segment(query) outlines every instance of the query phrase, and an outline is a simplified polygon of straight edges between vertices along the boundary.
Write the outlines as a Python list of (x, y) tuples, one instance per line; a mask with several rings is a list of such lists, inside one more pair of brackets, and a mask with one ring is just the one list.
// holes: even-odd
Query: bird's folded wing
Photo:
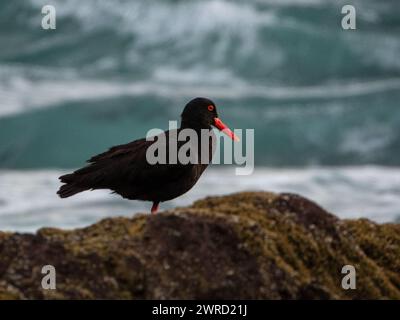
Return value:
[(87, 161), (91, 164), (81, 169), (77, 170), (74, 174), (82, 176), (82, 180), (86, 180), (90, 184), (102, 187), (110, 187), (123, 183), (142, 184), (146, 184), (149, 180), (162, 181), (166, 180), (170, 181), (178, 180), (187, 170), (191, 170), (191, 165), (171, 164), (149, 164), (146, 153), (148, 148), (155, 141), (148, 141), (144, 139), (140, 139), (126, 144), (113, 147), (107, 151), (93, 157)]

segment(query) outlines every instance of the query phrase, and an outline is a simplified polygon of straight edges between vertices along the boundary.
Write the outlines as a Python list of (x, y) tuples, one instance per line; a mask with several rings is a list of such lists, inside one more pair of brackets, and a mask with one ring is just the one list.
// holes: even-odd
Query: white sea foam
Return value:
[(397, 134), (394, 128), (384, 123), (378, 123), (371, 121), (370, 123), (366, 124), (362, 127), (355, 127), (348, 130), (345, 134), (339, 146), (339, 151), (345, 153), (357, 153), (365, 159), (369, 159), (369, 157), (373, 157), (376, 153), (382, 152), (386, 148), (396, 139)]
[[(238, 99), (243, 98), (264, 98), (273, 100), (326, 99), (351, 97), (400, 90), (400, 78), (396, 78), (372, 81), (355, 80), (338, 83), (330, 83), (313, 86), (300, 86), (294, 87), (253, 85), (234, 78), (229, 71), (221, 69), (214, 70), (208, 74), (209, 83), (196, 79), (203, 79), (205, 70), (191, 70), (187, 71), (166, 69), (161, 69), (154, 73), (153, 79), (146, 81), (115, 81), (111, 82), (103, 80), (76, 78), (68, 74), (64, 77), (56, 78), (52, 75), (42, 80), (33, 79), (17, 73), (12, 76), (0, 71), (0, 94), (2, 101), (0, 108), (0, 117), (41, 108), (53, 107), (65, 102), (94, 100), (122, 96), (137, 96), (148, 95), (172, 98), (181, 97), (190, 98), (196, 96), (206, 96), (216, 98)], [(224, 81), (229, 79), (228, 83), (224, 85)]]
[[(42, 32), (20, 50), (16, 49), (16, 56), (23, 54), (25, 63), (18, 66), (0, 64), (0, 117), (26, 111), (55, 106), (64, 102), (100, 99), (125, 95), (135, 96), (146, 95), (169, 97), (190, 97), (202, 95), (218, 98), (238, 99), (243, 98), (261, 98), (278, 100), (297, 99), (328, 99), (359, 96), (396, 90), (400, 90), (400, 80), (393, 71), (390, 77), (373, 79), (374, 73), (366, 80), (366, 74), (378, 67), (382, 69), (377, 75), (381, 76), (385, 70), (398, 70), (400, 46), (397, 35), (380, 30), (361, 33), (341, 32), (337, 24), (317, 25), (315, 21), (289, 12), (285, 7), (321, 7), (328, 16), (340, 7), (337, 2), (318, 0), (266, 0), (244, 1), (210, 0), (186, 1), (149, 1), (53, 0), (60, 26), (50, 37), (48, 33)], [(284, 83), (301, 83), (303, 74), (298, 75), (294, 63), (310, 67), (311, 78), (324, 76), (328, 81), (312, 86), (285, 86)], [(391, 6), (363, 0), (357, 2), (357, 14), (370, 16), (374, 11), (378, 20), (381, 13), (385, 13)], [(112, 39), (120, 39), (123, 45), (110, 52), (103, 49), (102, 36), (104, 30), (111, 31)], [(326, 52), (327, 39), (338, 45), (337, 52), (345, 58), (342, 62)], [(40, 16), (31, 13), (29, 27), (32, 31), (39, 30)], [(99, 42), (98, 46), (80, 50), (73, 45), (82, 41)], [(30, 0), (27, 4), (39, 12), (42, 6), (49, 3), (45, 0)], [(297, 47), (288, 44), (293, 36), (304, 42), (304, 48), (298, 47), (300, 55), (295, 54)], [(146, 70), (145, 80), (132, 80), (136, 71), (142, 67)], [(33, 65), (42, 63), (46, 56), (50, 56), (49, 68), (39, 68)], [(123, 70), (132, 74), (130, 79), (115, 77)], [(66, 22), (80, 31), (65, 32)], [(114, 78), (104, 79), (103, 71), (110, 71)], [(310, 83), (308, 72), (304, 72), (304, 83)], [(64, 53), (59, 51), (60, 45), (67, 47)], [(319, 42), (324, 50), (320, 51)], [(353, 72), (353, 64), (357, 66)]]
[[(209, 169), (194, 188), (186, 194), (175, 200), (162, 204), (162, 209), (191, 204), (194, 200), (212, 195), (219, 195), (246, 190), (265, 190), (279, 192), (294, 192), (310, 198), (342, 218), (366, 217), (379, 222), (393, 221), (400, 218), (400, 168), (390, 168), (368, 166), (364, 167), (287, 169), (257, 168), (253, 176), (234, 176), (234, 168), (219, 169), (214, 167)], [(52, 170), (30, 171), (12, 171), (2, 170), (0, 174), (0, 230), (33, 231), (44, 226), (69, 228), (85, 226), (105, 217), (121, 215), (130, 216), (139, 211), (149, 212), (150, 203), (124, 200), (106, 191), (85, 192), (68, 199), (60, 199), (55, 195), (59, 185), (57, 178), (65, 171)]]

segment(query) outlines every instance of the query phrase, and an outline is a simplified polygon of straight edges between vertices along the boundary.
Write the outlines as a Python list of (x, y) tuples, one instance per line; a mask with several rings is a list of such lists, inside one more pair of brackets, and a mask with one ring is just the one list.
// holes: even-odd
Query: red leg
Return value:
[(159, 202), (153, 202), (152, 208), (151, 209), (151, 213), (154, 214), (158, 211), (159, 207)]

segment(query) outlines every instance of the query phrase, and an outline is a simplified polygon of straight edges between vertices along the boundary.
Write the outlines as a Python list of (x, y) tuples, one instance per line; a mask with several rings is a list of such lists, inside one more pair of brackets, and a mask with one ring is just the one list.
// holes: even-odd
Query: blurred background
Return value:
[[(150, 203), (123, 200), (107, 191), (87, 192), (66, 200), (59, 199), (55, 193), (59, 186), (58, 176), (82, 165), (91, 156), (111, 146), (144, 137), (149, 128), (167, 128), (169, 120), (178, 119), (184, 105), (193, 97), (206, 96), (215, 101), (221, 118), (232, 128), (255, 128), (256, 169), (251, 176), (235, 176), (234, 168), (215, 165), (207, 170), (193, 190), (178, 199), (162, 204), (162, 208), (186, 205), (201, 197), (245, 190), (264, 190), (282, 192), (297, 192), (312, 199), (343, 218), (366, 217), (381, 222), (400, 220), (400, 5), (397, 0), (350, 0), (249, 0), (245, 1), (213, 0), (182, 1), (174, 0), (6, 0), (0, 2), (0, 230), (33, 231), (42, 226), (71, 228), (90, 224), (105, 216), (120, 215), (130, 216), (138, 211), (149, 211)], [(341, 9), (344, 4), (354, 4), (357, 15), (357, 30), (343, 30)], [(57, 11), (57, 30), (42, 30), (41, 7), (52, 4)]]

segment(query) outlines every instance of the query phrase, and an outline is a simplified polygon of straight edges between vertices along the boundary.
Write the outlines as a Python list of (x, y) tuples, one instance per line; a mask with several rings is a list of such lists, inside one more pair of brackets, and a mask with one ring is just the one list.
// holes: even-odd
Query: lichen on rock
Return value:
[[(68, 231), (49, 228), (41, 229), (35, 234), (0, 233), (0, 299), (282, 299), (400, 299), (400, 224), (377, 224), (366, 219), (352, 220), (341, 220), (310, 201), (297, 195), (260, 192), (245, 192), (221, 197), (210, 197), (196, 202), (191, 206), (162, 212), (156, 215), (139, 214), (132, 218), (108, 218), (86, 228)], [(41, 268), (45, 265), (53, 265), (57, 272), (57, 290), (46, 290), (41, 288)], [(357, 273), (357, 288), (353, 290), (344, 290), (341, 285), (343, 275), (341, 271), (344, 265), (353, 265)]]

